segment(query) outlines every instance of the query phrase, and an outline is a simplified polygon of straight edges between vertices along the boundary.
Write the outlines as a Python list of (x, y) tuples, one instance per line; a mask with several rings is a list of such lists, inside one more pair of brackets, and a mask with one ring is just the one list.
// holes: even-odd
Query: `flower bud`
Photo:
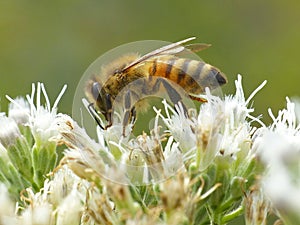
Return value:
[(6, 148), (13, 144), (14, 144), (16, 139), (21, 136), (20, 130), (19, 129), (15, 121), (12, 119), (5, 116), (0, 116), (0, 143)]

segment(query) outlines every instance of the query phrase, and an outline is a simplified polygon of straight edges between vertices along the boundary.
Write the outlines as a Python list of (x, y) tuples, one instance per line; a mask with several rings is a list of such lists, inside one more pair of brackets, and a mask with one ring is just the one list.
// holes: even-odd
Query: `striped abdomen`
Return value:
[(226, 76), (216, 68), (204, 62), (190, 59), (183, 58), (179, 58), (174, 56), (165, 56), (161, 57), (158, 57), (148, 61), (150, 63), (149, 70), (149, 75), (163, 77), (172, 81), (178, 84), (188, 92), (193, 94), (197, 94), (202, 93), (205, 89), (205, 87), (210, 87), (208, 88), (213, 89), (227, 83)]

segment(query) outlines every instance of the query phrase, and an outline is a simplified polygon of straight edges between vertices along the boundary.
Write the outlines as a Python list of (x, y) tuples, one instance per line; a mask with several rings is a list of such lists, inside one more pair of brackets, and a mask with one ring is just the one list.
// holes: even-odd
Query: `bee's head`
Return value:
[(200, 82), (202, 87), (208, 87), (212, 90), (217, 88), (227, 83), (227, 79), (225, 74), (215, 67), (212, 66), (208, 64), (205, 65), (210, 69), (205, 69), (207, 70), (201, 78), (201, 80)]
[(107, 121), (111, 121), (112, 103), (112, 102), (110, 94), (106, 93), (104, 89), (101, 87), (100, 83), (95, 81), (95, 82), (92, 83), (90, 92), (95, 102), (96, 109), (100, 111), (105, 117), (105, 118)]

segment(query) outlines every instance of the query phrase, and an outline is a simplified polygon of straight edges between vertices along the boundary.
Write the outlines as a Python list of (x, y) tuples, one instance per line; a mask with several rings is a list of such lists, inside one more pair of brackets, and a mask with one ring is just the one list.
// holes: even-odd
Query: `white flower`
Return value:
[(70, 193), (63, 200), (59, 205), (57, 209), (57, 215), (56, 224), (59, 225), (65, 225), (80, 224), (81, 220), (81, 216), (84, 209), (83, 203), (85, 202), (85, 194), (78, 191), (76, 187), (73, 187)]
[(26, 195), (27, 197), (22, 196), (21, 198), (28, 204), (26, 208), (25, 209), (21, 208), (19, 209), (20, 211), (20, 216), (16, 216), (19, 222), (19, 224), (31, 225), (35, 224), (48, 225), (52, 225), (55, 218), (54, 217), (53, 209), (54, 209), (53, 205), (48, 201), (48, 196), (50, 192), (49, 188), (51, 184), (48, 179), (44, 182), (44, 186), (39, 193), (34, 193), (32, 189), (27, 187), (26, 191)]
[(107, 147), (102, 145), (102, 141), (98, 143), (91, 139), (86, 133), (84, 129), (80, 128), (76, 122), (72, 120), (72, 118), (66, 115), (62, 114), (58, 114), (52, 125), (54, 129), (58, 131), (60, 134), (50, 140), (56, 140), (56, 142), (65, 144), (69, 149), (65, 152), (65, 156), (61, 163), (66, 164), (79, 176), (87, 179), (92, 178), (89, 176), (102, 176), (110, 178), (107, 174), (111, 173), (112, 169), (116, 167), (115, 160), (114, 156), (110, 152)]
[(49, 203), (45, 202), (41, 203), (43, 204), (36, 205), (33, 207), (29, 207), (24, 210), (21, 217), (19, 217), (19, 224), (28, 225), (52, 225), (54, 220), (53, 210), (51, 205)]
[(265, 225), (267, 222), (267, 217), (270, 209), (270, 205), (268, 201), (264, 198), (264, 195), (261, 188), (257, 185), (258, 186), (253, 186), (250, 191), (246, 193), (245, 206), (245, 213), (246, 225), (258, 225), (256, 224)]
[(46, 180), (43, 187), (39, 193), (35, 193), (29, 188), (26, 189), (26, 197), (22, 197), (28, 204), (26, 208), (20, 210), (19, 215), (14, 217), (18, 220), (19, 224), (26, 224), (30, 225), (39, 224), (43, 225), (64, 224), (80, 224), (82, 214), (84, 210), (83, 206), (85, 201), (86, 191), (89, 186), (88, 182), (79, 178), (69, 169), (65, 165), (52, 175), (54, 176), (52, 180)]
[[(137, 183), (139, 178), (142, 177), (142, 179), (138, 181), (143, 185), (145, 184), (161, 182), (170, 177), (180, 170), (184, 166), (183, 162), (182, 155), (178, 147), (178, 143), (174, 142), (174, 138), (172, 136), (167, 139), (167, 138), (158, 134), (158, 127), (155, 126), (150, 135), (148, 135), (145, 133), (130, 141), (128, 148), (132, 150), (124, 154), (124, 158), (122, 163), (126, 165), (126, 170), (129, 175), (127, 176), (131, 177), (131, 181), (135, 184)], [(163, 141), (167, 141), (166, 145), (163, 148)]]
[(175, 109), (173, 109), (173, 107), (168, 104), (166, 100), (163, 100), (162, 103), (164, 104), (166, 115), (166, 117), (161, 114), (160, 110), (159, 110), (154, 107), (154, 109), (156, 112), (162, 119), (170, 131), (170, 132), (177, 142), (178, 142), (181, 149), (184, 153), (191, 149), (193, 149), (196, 145), (196, 137), (195, 137), (192, 125), (193, 125), (192, 121), (188, 118), (186, 117), (182, 104), (175, 105)]
[[(32, 92), (30, 96), (28, 95), (26, 96), (27, 100), (27, 103), (21, 100), (15, 100), (7, 96), (6, 96), (11, 102), (14, 106), (9, 107), (13, 110), (10, 114), (12, 117), (17, 119), (19, 122), (21, 117), (28, 113), (28, 121), (27, 125), (31, 128), (33, 135), (37, 143), (46, 143), (49, 139), (57, 134), (57, 131), (52, 129), (51, 125), (56, 116), (57, 106), (62, 96), (66, 89), (66, 85), (65, 85), (55, 101), (51, 108), (50, 102), (43, 83), (37, 83), (37, 91), (35, 85), (36, 84), (32, 84)], [(41, 100), (43, 96), (46, 103), (45, 106), (42, 105)], [(28, 104), (30, 109), (28, 109)]]
[(74, 190), (75, 190), (83, 196), (89, 186), (89, 183), (75, 175), (73, 171), (66, 166), (62, 166), (55, 172), (52, 180), (48, 182), (49, 188), (49, 193), (47, 197), (50, 202), (56, 206), (60, 205), (64, 200), (67, 196), (71, 195)]
[(114, 204), (111, 200), (105, 189), (104, 189), (100, 192), (99, 188), (92, 187), (88, 189), (87, 193), (86, 202), (86, 206), (87, 210), (84, 212), (87, 213), (83, 215), (83, 219), (86, 223), (83, 224), (118, 224), (119, 220), (117, 214), (114, 213), (115, 208), (114, 210), (115, 205)]
[(240, 151), (243, 144), (250, 141), (250, 136), (253, 131), (250, 125), (251, 120), (254, 120), (258, 122), (263, 126), (262, 122), (257, 118), (253, 117), (250, 113), (254, 111), (252, 108), (248, 108), (248, 104), (254, 96), (266, 83), (265, 81), (245, 100), (242, 84), (242, 79), (240, 75), (238, 75), (238, 79), (235, 81), (236, 89), (236, 94), (233, 96), (225, 96), (225, 100), (221, 100), (219, 97), (213, 96), (208, 92), (206, 96), (208, 103), (202, 104), (200, 110), (198, 118), (198, 125), (201, 130), (211, 131), (211, 134), (219, 133), (221, 139), (219, 148), (221, 154), (224, 155), (234, 156), (234, 154)]
[(22, 97), (18, 97), (12, 101), (9, 105), (8, 116), (9, 117), (15, 120), (17, 124), (22, 124), (24, 125), (28, 124), (29, 120), (30, 112), (30, 107), (28, 102)]
[(300, 165), (300, 124), (298, 124), (296, 119), (298, 115), (295, 114), (295, 104), (293, 103), (287, 98), (287, 108), (279, 111), (276, 118), (270, 110), (268, 110), (273, 121), (272, 125), (268, 129), (266, 128), (259, 129), (256, 133), (256, 137), (254, 143), (254, 147), (261, 158), (267, 169), (267, 171), (262, 180), (262, 184), (265, 194), (270, 200), (277, 210), (282, 213), (283, 217), (287, 215), (290, 217), (289, 212), (294, 212), (298, 217), (298, 221), (300, 221), (299, 211), (300, 213), (300, 175), (299, 171)]

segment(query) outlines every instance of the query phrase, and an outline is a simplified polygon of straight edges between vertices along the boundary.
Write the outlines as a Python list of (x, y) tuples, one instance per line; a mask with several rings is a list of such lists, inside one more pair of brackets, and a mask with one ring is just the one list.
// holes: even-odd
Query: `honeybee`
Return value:
[[(214, 89), (228, 82), (227, 78), (220, 70), (213, 66), (202, 61), (186, 58), (179, 57), (179, 55), (186, 51), (197, 52), (209, 47), (211, 45), (198, 43), (184, 46), (181, 45), (195, 39), (195, 36), (181, 41), (167, 45), (142, 56), (133, 53), (122, 56), (109, 64), (103, 67), (99, 75), (95, 75), (87, 82), (85, 92), (90, 104), (88, 108), (98, 124), (102, 129), (106, 129), (113, 124), (113, 106), (116, 102), (122, 103), (124, 107), (123, 128), (123, 136), (128, 123), (136, 121), (136, 110), (144, 108), (141, 99), (141, 95), (145, 96), (154, 94), (156, 92), (164, 91), (174, 105), (182, 101), (182, 97), (178, 90), (173, 84), (179, 85), (188, 95), (191, 99), (203, 102), (205, 100), (199, 96), (207, 87)], [(103, 125), (99, 119), (100, 113), (105, 117), (107, 124)]]

